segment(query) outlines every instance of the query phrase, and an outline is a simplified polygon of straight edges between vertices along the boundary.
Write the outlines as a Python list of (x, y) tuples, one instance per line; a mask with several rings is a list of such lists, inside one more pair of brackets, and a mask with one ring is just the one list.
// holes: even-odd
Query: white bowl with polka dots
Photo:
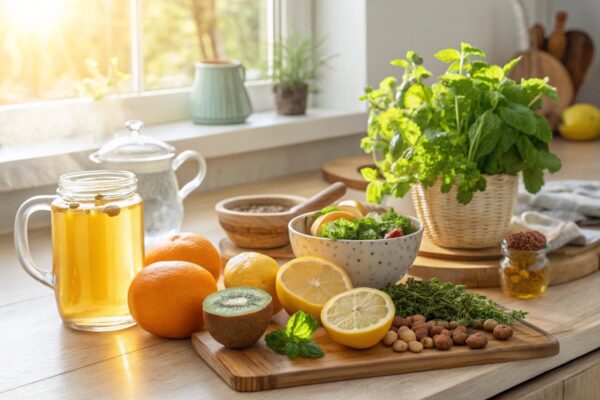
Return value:
[(418, 219), (408, 216), (417, 228), (416, 232), (397, 238), (374, 240), (336, 240), (309, 235), (310, 227), (315, 212), (300, 215), (291, 220), (288, 226), (290, 240), (293, 252), (296, 257), (305, 256), (315, 256), (330, 260), (346, 270), (350, 277), (354, 287), (370, 287), (380, 289), (388, 284), (396, 282), (404, 276), (412, 265), (418, 253), (423, 233), (423, 225)]

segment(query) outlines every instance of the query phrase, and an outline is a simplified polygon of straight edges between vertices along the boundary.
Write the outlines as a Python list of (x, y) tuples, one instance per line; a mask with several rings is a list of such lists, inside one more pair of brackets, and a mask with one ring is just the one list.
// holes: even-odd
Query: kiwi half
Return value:
[(239, 349), (251, 346), (258, 341), (267, 328), (273, 315), (272, 298), (268, 292), (257, 288), (238, 286), (215, 292), (205, 298), (203, 304), (203, 310), (206, 329), (214, 339), (225, 347)]

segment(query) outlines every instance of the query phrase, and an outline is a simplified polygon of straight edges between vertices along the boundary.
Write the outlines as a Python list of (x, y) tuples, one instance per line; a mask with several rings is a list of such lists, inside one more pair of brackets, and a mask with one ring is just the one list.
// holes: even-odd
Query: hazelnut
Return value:
[(449, 330), (445, 329), (443, 329), (440, 333), (441, 335), (445, 335), (450, 337), (451, 336), (451, 332)]
[(432, 337), (441, 333), (444, 329), (443, 327), (435, 325), (436, 326), (432, 326), (429, 331), (429, 335)]
[(444, 320), (438, 320), (437, 322), (437, 326), (440, 326), (444, 329), (448, 329), (449, 327), (449, 322)]
[(473, 327), (477, 329), (482, 329), (483, 327), (483, 321), (481, 320), (474, 320), (473, 323)]
[(416, 338), (417, 341), (419, 341), (423, 338), (427, 336), (428, 336), (429, 333), (427, 328), (419, 328), (414, 331)]
[(513, 329), (509, 326), (501, 324), (495, 326), (493, 330), (493, 336), (497, 339), (501, 340), (505, 340), (509, 338), (513, 335)]
[(102, 212), (106, 214), (110, 217), (114, 217), (119, 215), (120, 211), (120, 207), (116, 205), (107, 205), (107, 206), (103, 208)]
[(408, 345), (405, 341), (401, 340), (397, 340), (397, 341), (393, 343), (392, 347), (393, 351), (398, 352), (404, 352), (408, 350)]
[(424, 322), (426, 321), (426, 317), (420, 314), (417, 314), (412, 317), (412, 321), (413, 323), (421, 321)]
[(411, 327), (412, 330), (415, 331), (419, 329), (425, 329), (429, 330), (430, 326), (430, 324), (425, 322), (416, 322), (418, 323), (414, 323)]
[(382, 340), (383, 344), (387, 346), (392, 346), (394, 342), (398, 340), (398, 335), (395, 331), (391, 330), (389, 331), (388, 331)]
[(458, 346), (465, 345), (467, 337), (468, 337), (467, 333), (462, 331), (456, 330), (455, 330), (452, 335), (453, 344)]
[(494, 329), (498, 324), (498, 322), (492, 319), (487, 319), (489, 320), (484, 321), (483, 325), (483, 329), (487, 331), (492, 332)]
[(408, 343), (408, 349), (410, 352), (417, 353), (421, 352), (423, 349), (423, 344), (417, 341), (412, 341)]
[(427, 336), (421, 339), (421, 343), (422, 343), (424, 348), (432, 348), (434, 347), (434, 343), (432, 338)]
[(410, 324), (406, 318), (403, 318), (399, 316), (397, 316), (394, 318), (393, 325), (397, 327), (405, 326), (409, 326)]
[(414, 332), (408, 329), (406, 330), (399, 331), (398, 335), (400, 339), (408, 343), (416, 340), (416, 336)]
[(450, 321), (449, 324), (449, 328), (453, 330), (457, 328), (460, 325), (459, 322), (455, 321)]
[(433, 339), (434, 344), (437, 349), (440, 350), (447, 350), (451, 348), (453, 344), (453, 343), (452, 339), (448, 336), (440, 334), (441, 335), (436, 335)]
[(467, 337), (466, 342), (466, 343), (470, 349), (482, 349), (486, 347), (488, 340), (486, 336), (482, 333), (478, 332), (479, 333), (472, 334)]
[(399, 334), (402, 331), (406, 330), (410, 330), (411, 329), (407, 326), (400, 326), (397, 331)]
[(461, 325), (457, 326), (454, 330), (454, 331), (458, 331), (467, 332), (467, 328), (465, 327), (466, 326)]

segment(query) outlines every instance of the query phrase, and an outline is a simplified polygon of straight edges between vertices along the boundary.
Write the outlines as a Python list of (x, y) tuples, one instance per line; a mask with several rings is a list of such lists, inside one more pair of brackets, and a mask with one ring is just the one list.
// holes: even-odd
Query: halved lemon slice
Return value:
[(312, 314), (319, 321), (321, 310), (324, 304), (332, 297), (337, 294), (352, 288), (351, 280), (343, 269), (330, 261), (318, 257), (306, 256), (294, 259), (285, 264), (279, 269), (276, 279), (276, 291), (279, 299), (286, 312), (291, 315), (299, 310)]
[(334, 221), (338, 219), (345, 219), (351, 221), (359, 217), (348, 212), (344, 211), (334, 211), (322, 215), (315, 220), (311, 226), (310, 230), (312, 236), (317, 236), (322, 232), (323, 227), (326, 223)]
[(354, 348), (361, 349), (374, 346), (382, 339), (391, 327), (395, 313), (395, 307), (390, 297), (385, 293), (379, 290), (370, 288), (356, 288), (339, 294), (331, 298), (324, 306), (321, 312), (321, 321), (330, 336), (336, 342)]
[(353, 200), (343, 200), (337, 204), (337, 206), (340, 210), (344, 211), (348, 211), (349, 207), (356, 210), (360, 213), (360, 217), (362, 217), (366, 215), (366, 211), (364, 207), (360, 202)]

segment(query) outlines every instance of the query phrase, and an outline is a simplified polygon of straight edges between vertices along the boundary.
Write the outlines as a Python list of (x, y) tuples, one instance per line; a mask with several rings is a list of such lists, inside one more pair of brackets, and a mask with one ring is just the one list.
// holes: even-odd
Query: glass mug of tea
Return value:
[[(67, 174), (60, 177), (56, 196), (36, 196), (25, 201), (17, 212), (14, 232), (17, 257), (24, 270), (38, 281), (54, 289), (58, 311), (65, 325), (71, 328), (88, 331), (106, 331), (122, 329), (136, 324), (129, 312), (127, 299), (129, 284), (137, 272), (142, 269), (144, 257), (143, 208), (142, 198), (136, 193), (136, 178), (133, 173), (122, 171), (87, 171)], [(51, 211), (51, 223), (53, 263), (52, 271), (42, 269), (33, 261), (29, 247), (27, 229), (29, 217), (36, 211)]]

